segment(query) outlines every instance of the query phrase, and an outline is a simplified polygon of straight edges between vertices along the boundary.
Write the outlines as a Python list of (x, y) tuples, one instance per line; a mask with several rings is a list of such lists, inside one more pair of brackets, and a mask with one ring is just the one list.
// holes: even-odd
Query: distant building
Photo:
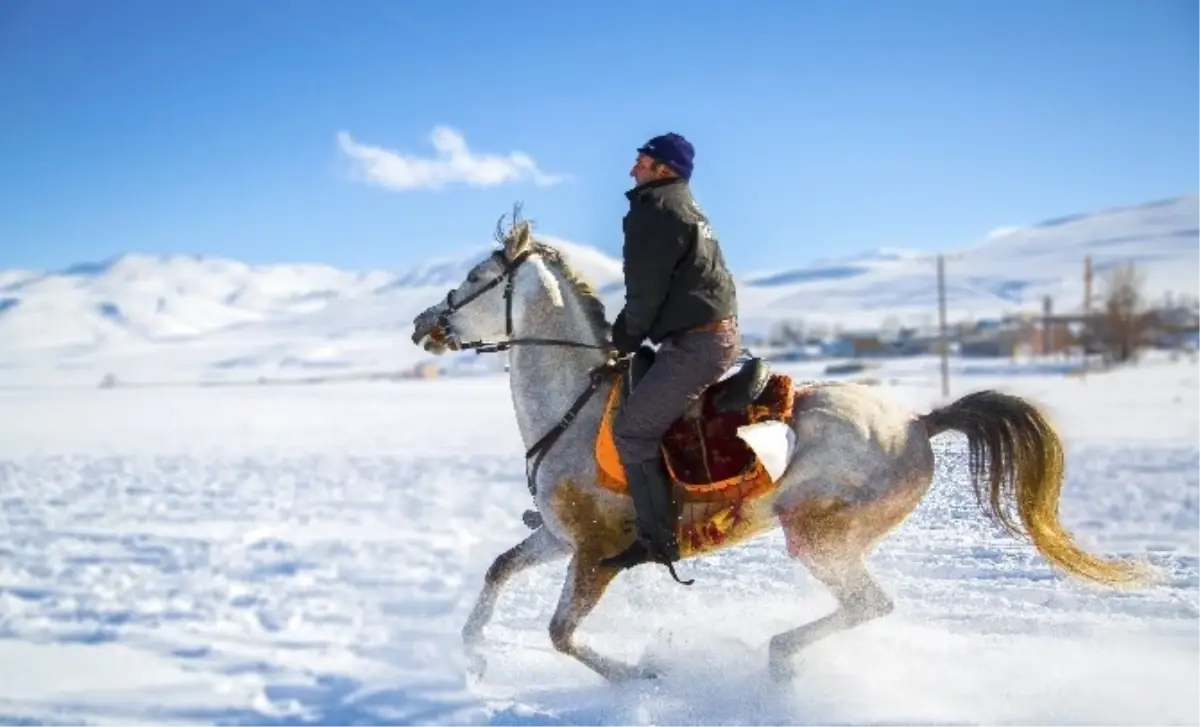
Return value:
[(1013, 356), (1014, 350), (1012, 342), (1003, 340), (999, 337), (989, 336), (981, 336), (961, 341), (958, 346), (958, 355), (967, 358), (1009, 358)]

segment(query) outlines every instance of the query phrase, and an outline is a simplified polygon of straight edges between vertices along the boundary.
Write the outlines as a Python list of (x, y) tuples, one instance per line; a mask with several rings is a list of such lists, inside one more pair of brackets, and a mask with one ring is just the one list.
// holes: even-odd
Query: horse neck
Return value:
[[(606, 353), (601, 349), (537, 344), (519, 345), (510, 348), (509, 363), (511, 389), (520, 432), (526, 446), (530, 446), (558, 423), (590, 384), (591, 372), (606, 361)], [(534, 258), (520, 269), (514, 284), (514, 338), (540, 338), (603, 345), (607, 333), (589, 319), (582, 293), (574, 284), (552, 266)], [(576, 419), (576, 426), (586, 424)]]

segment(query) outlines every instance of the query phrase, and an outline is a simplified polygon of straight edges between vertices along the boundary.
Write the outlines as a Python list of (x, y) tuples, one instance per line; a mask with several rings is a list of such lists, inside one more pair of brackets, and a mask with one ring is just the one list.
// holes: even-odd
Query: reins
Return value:
[[(569, 340), (536, 337), (513, 338), (513, 297), (514, 275), (517, 268), (535, 252), (533, 248), (527, 248), (510, 260), (501, 249), (492, 254), (504, 265), (499, 275), (456, 303), (453, 298), (453, 290), (448, 292), (446, 298), (446, 310), (439, 314), (437, 322), (445, 330), (449, 329), (449, 316), (504, 281), (506, 328), (506, 340), (495, 342), (474, 341), (455, 343), (461, 349), (474, 350), (478, 354), (505, 351), (514, 346), (533, 345), (582, 348), (612, 351), (611, 346)], [(544, 458), (558, 438), (562, 435), (605, 380), (627, 368), (631, 358), (617, 359), (610, 358), (588, 371), (589, 383), (557, 423), (532, 445), (525, 453), (527, 488), (532, 498), (536, 498), (537, 491), (536, 480), (538, 470)], [(522, 516), (523, 523), (532, 530), (542, 526), (543, 516), (537, 511), (535, 499), (535, 509), (525, 511)], [(681, 581), (672, 563), (666, 560), (665, 565), (674, 580), (684, 585), (691, 585), (692, 581)]]
[(494, 342), (477, 341), (456, 343), (458, 348), (468, 350), (475, 350), (477, 354), (505, 351), (515, 345), (540, 345), (582, 348), (605, 350), (612, 347), (601, 344), (593, 344), (563, 339), (542, 338), (538, 337), (513, 338), (513, 297), (514, 273), (518, 267), (534, 253), (534, 249), (526, 249), (510, 261), (501, 250), (494, 252), (492, 256), (500, 261), (504, 268), (498, 276), (457, 302), (453, 298), (453, 290), (448, 292), (446, 298), (446, 308), (438, 317), (438, 324), (444, 329), (448, 328), (449, 317), (502, 282), (506, 283), (504, 291), (506, 323), (506, 340)]
[[(509, 261), (501, 249), (492, 254), (503, 264), (503, 271), (492, 280), (456, 302), (451, 289), (446, 295), (446, 310), (439, 314), (437, 322), (444, 330), (449, 329), (449, 317), (502, 282), (506, 284), (504, 290), (506, 325), (506, 340), (491, 342), (482, 341), (456, 342), (459, 349), (473, 350), (478, 354), (506, 351), (515, 346), (535, 346), (568, 347), (611, 351), (612, 346), (570, 340), (538, 337), (514, 337), (513, 316), (513, 297), (514, 273), (521, 264), (535, 253), (534, 249), (528, 248)], [(624, 368), (624, 362), (610, 359), (589, 370), (589, 383), (558, 422), (531, 446), (525, 453), (527, 485), (531, 497), (537, 496), (536, 479), (538, 469), (549, 450), (576, 417), (605, 380), (618, 373)], [(527, 511), (522, 519), (531, 530), (541, 525), (541, 515), (535, 511)]]

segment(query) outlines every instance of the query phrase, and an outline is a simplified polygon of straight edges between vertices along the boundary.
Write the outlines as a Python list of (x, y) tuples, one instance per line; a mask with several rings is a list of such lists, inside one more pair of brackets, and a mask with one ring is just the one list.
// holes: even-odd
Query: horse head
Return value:
[(436, 355), (465, 348), (481, 349), (501, 344), (513, 336), (513, 293), (514, 277), (518, 268), (534, 251), (530, 222), (520, 218), (520, 204), (514, 207), (512, 226), (507, 232), (503, 231), (504, 216), (497, 222), (496, 237), (501, 246), (471, 268), (464, 279), (441, 300), (414, 317), (413, 343)]

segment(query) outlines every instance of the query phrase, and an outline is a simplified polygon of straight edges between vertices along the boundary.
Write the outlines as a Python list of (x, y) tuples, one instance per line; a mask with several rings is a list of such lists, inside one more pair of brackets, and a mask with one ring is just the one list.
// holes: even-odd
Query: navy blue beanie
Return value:
[(681, 135), (676, 133), (668, 133), (653, 138), (637, 151), (664, 164), (685, 180), (690, 180), (693, 171), (694, 149), (693, 145)]

